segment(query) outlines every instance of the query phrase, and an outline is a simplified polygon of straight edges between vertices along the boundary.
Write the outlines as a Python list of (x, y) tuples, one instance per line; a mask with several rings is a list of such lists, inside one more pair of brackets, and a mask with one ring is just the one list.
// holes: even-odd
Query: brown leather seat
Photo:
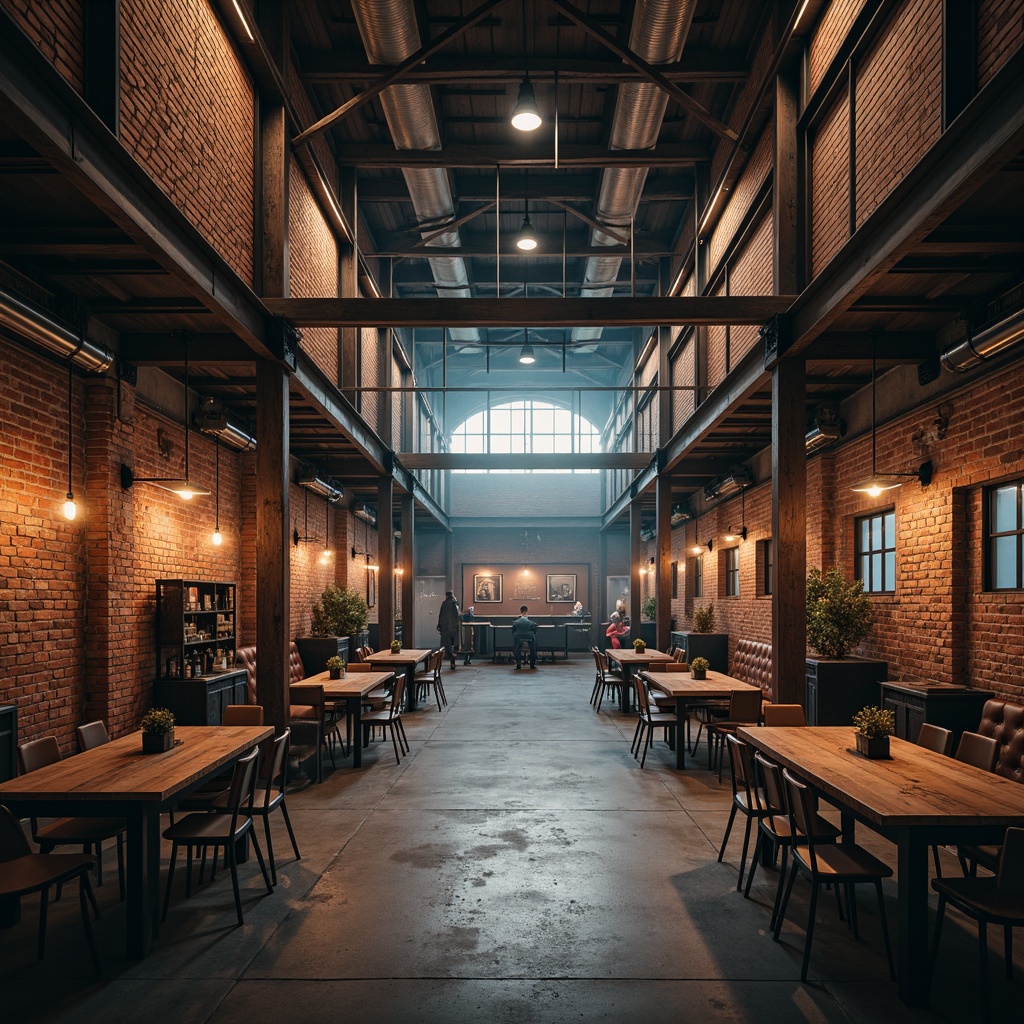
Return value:
[(109, 742), (109, 736), (104, 721), (97, 720), (76, 727), (76, 735), (79, 753), (105, 744)]
[(749, 684), (759, 686), (766, 701), (773, 701), (772, 644), (746, 639), (740, 639), (734, 653), (729, 674), (733, 677)]
[(994, 772), (1004, 777), (1024, 784), (1024, 707), (1004, 701), (991, 699), (985, 703), (977, 732), (982, 735), (994, 738), (999, 746)]
[(764, 726), (793, 727), (806, 726), (806, 717), (802, 705), (796, 704), (769, 704), (763, 707)]

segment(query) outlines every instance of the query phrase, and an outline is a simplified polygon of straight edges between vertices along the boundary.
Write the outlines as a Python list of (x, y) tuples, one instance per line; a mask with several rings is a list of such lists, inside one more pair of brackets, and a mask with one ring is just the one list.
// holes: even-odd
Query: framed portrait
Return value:
[(575, 574), (550, 574), (546, 576), (547, 584), (547, 603), (576, 603), (576, 582), (577, 578)]
[(473, 589), (474, 603), (502, 603), (503, 599), (502, 587), (504, 577), (500, 574), (478, 574), (473, 576)]
[(368, 607), (374, 607), (376, 603), (376, 579), (377, 573), (373, 571), (366, 571), (367, 596), (366, 598)]

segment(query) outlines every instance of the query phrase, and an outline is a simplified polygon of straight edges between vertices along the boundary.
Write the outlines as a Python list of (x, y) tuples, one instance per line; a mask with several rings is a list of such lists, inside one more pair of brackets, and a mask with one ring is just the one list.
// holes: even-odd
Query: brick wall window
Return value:
[(855, 520), (855, 560), (857, 578), (862, 580), (864, 593), (895, 593), (895, 512), (891, 510)]
[(739, 547), (724, 550), (725, 574), (725, 597), (738, 597), (740, 584), (739, 575)]
[(694, 558), (694, 597), (698, 598), (703, 597), (703, 556), (698, 556)]
[(759, 571), (760, 592), (758, 596), (771, 596), (773, 592), (773, 580), (774, 568), (772, 539), (768, 538), (757, 542), (757, 564)]
[(985, 493), (986, 582), (985, 589), (991, 591), (1024, 590), (1024, 479), (1013, 482), (988, 489)]

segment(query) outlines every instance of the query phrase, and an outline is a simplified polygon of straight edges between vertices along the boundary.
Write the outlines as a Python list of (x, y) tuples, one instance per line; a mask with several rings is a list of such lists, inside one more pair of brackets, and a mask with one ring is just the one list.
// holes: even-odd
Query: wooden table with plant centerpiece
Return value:
[(161, 853), (160, 815), (201, 784), (206, 779), (273, 734), (271, 726), (175, 726), (173, 747), (163, 753), (143, 754), (141, 735), (138, 731), (0, 784), (0, 802), (20, 814), (121, 817), (127, 821), (126, 873), (127, 956), (137, 959), (145, 957), (159, 929), (159, 892)]
[(403, 649), (397, 652), (387, 651), (381, 651), (369, 655), (364, 659), (376, 667), (389, 670), (405, 669), (406, 675), (406, 710), (411, 711), (417, 710), (416, 698), (416, 689), (414, 682), (416, 667), (433, 653), (430, 649)]
[(632, 686), (632, 671), (647, 670), (652, 663), (667, 662), (674, 660), (672, 656), (650, 647), (639, 650), (631, 647), (618, 649), (608, 648), (605, 652), (609, 659), (616, 662), (620, 667), (624, 684), (620, 688), (620, 709), (624, 714), (628, 714), (630, 710)]
[(853, 841), (856, 820), (897, 844), (898, 925), (897, 930), (897, 973), (900, 996), (908, 1005), (925, 1005), (928, 993), (928, 921), (929, 847), (933, 844), (975, 845), (1001, 842), (1008, 826), (1024, 826), (1024, 785), (890, 736), (891, 758), (875, 760), (860, 756), (854, 749), (855, 739), (853, 726), (784, 728), (743, 726), (738, 731), (739, 738), (754, 746), (772, 761), (792, 771), (841, 811), (844, 841)]

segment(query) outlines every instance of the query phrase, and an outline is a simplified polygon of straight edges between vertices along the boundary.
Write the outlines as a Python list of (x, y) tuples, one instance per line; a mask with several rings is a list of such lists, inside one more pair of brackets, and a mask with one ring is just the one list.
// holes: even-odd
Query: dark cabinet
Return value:
[(329, 637), (302, 637), (296, 638), (295, 643), (302, 661), (305, 676), (310, 677), (325, 671), (327, 658), (336, 656), (341, 657), (346, 663), (353, 660), (350, 656), (350, 638), (346, 636), (339, 637), (331, 636)]
[(728, 634), (722, 633), (700, 633), (684, 631), (673, 631), (670, 635), (671, 643), (685, 652), (685, 661), (690, 662), (697, 657), (702, 657), (708, 660), (710, 670), (724, 673), (729, 673)]
[(17, 774), (16, 751), (18, 742), (17, 727), (17, 705), (2, 705), (0, 709), (0, 782), (15, 778)]
[(156, 580), (156, 679), (184, 680), (194, 675), (207, 675), (228, 670), (235, 665), (235, 583), (174, 579)]
[(921, 724), (925, 722), (952, 730), (954, 752), (962, 731), (975, 731), (980, 721), (984, 703), (995, 694), (991, 691), (940, 683), (906, 681), (902, 682), (887, 681), (881, 684), (881, 707), (893, 711), (896, 721), (895, 735), (916, 743)]
[(247, 679), (245, 669), (233, 671), (185, 679), (167, 679), (157, 680), (154, 686), (154, 705), (167, 708), (174, 714), (177, 725), (222, 725), (224, 708), (232, 704), (247, 704)]
[(808, 725), (851, 725), (854, 714), (867, 705), (879, 706), (879, 684), (887, 675), (887, 661), (853, 658), (835, 660), (808, 658), (806, 662), (806, 712)]

